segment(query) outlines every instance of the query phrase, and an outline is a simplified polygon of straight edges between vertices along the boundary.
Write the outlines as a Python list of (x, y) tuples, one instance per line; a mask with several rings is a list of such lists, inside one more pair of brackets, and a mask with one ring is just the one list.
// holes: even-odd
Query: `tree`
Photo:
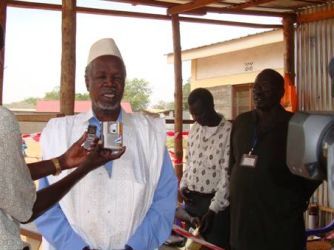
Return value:
[(30, 97), (25, 99), (21, 102), (29, 104), (36, 105), (37, 101), (41, 98)]
[(182, 86), (183, 98), (183, 110), (189, 110), (188, 99), (188, 97), (190, 93), (191, 88), (190, 79), (188, 79), (186, 83)]
[[(189, 110), (188, 99), (188, 95), (189, 97), (191, 87), (190, 83), (190, 79), (188, 79), (186, 83), (182, 86), (182, 95), (183, 93), (182, 102), (182, 107), (184, 111), (185, 111)], [(154, 107), (152, 108), (167, 110), (174, 110), (174, 102), (168, 102), (161, 100), (156, 104), (152, 106)]]
[(85, 94), (80, 93), (76, 93), (75, 96), (75, 100), (90, 100), (90, 97), (88, 93), (83, 93)]
[(133, 78), (135, 79), (127, 80), (126, 82), (123, 100), (126, 101), (130, 102), (131, 105), (133, 110), (136, 111), (146, 109), (150, 101), (149, 97), (150, 97), (151, 92), (152, 92), (149, 86), (149, 82), (148, 82), (143, 79)]
[(59, 100), (60, 98), (60, 86), (56, 86), (52, 91), (48, 92), (46, 92), (44, 98), (42, 99), (47, 100)]
[(158, 100), (158, 103), (152, 106), (154, 109), (169, 110), (174, 110), (174, 102), (168, 102), (160, 100), (159, 102)]
[[(130, 102), (131, 106), (134, 111), (138, 111), (147, 108), (148, 104), (149, 104), (150, 100), (149, 98), (152, 91), (149, 87), (149, 82), (148, 82), (143, 79), (133, 78), (135, 79), (126, 80), (126, 82), (123, 100), (126, 101)], [(43, 99), (46, 100), (59, 100), (60, 98), (60, 87), (58, 86), (51, 91), (46, 93)], [(87, 93), (83, 94), (79, 93), (75, 93), (75, 100), (89, 100), (89, 94)]]
[[(48, 92), (45, 93), (44, 100), (59, 100), (60, 98), (60, 87), (58, 86), (56, 86), (52, 91)], [(89, 98), (90, 98), (88, 93), (83, 93), (85, 94), (80, 93), (76, 93), (75, 96), (75, 100), (89, 100)]]

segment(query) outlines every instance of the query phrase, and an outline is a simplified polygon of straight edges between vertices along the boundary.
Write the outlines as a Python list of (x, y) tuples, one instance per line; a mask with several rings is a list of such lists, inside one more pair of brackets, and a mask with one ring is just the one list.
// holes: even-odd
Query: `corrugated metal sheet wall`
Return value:
[[(296, 49), (296, 80), (298, 95), (299, 110), (310, 111), (318, 111), (322, 110), (327, 111), (334, 111), (334, 104), (333, 99), (331, 96), (331, 88), (330, 79), (328, 73), (328, 64), (330, 60), (334, 55), (334, 19), (330, 19), (326, 20), (299, 25), (296, 29), (295, 37)], [(320, 7), (307, 9), (301, 13), (306, 14), (315, 12), (321, 9), (333, 8), (333, 3)]]
[[(334, 19), (325, 20), (303, 24), (296, 27), (295, 36), (295, 40), (296, 56), (295, 54), (296, 83), (298, 95), (298, 106), (299, 110), (308, 111), (334, 111), (334, 102), (331, 96), (331, 83), (328, 71), (328, 64), (331, 58), (334, 57)], [(333, 220), (334, 211), (329, 206), (327, 188), (327, 184), (325, 181), (317, 190), (314, 195), (318, 203), (322, 208), (319, 215), (319, 227), (324, 226)], [(308, 8), (300, 14), (308, 14), (316, 12), (322, 9), (326, 10), (333, 7), (333, 3), (315, 8)], [(306, 219), (306, 226), (308, 224)]]

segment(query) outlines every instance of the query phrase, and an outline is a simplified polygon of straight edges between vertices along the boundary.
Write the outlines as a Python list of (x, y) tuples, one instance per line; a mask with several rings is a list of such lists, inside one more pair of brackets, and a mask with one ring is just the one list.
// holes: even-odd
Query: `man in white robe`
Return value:
[[(62, 152), (86, 130), (88, 125), (97, 125), (99, 135), (100, 124), (104, 121), (121, 121), (123, 125), (123, 141), (127, 149), (125, 153), (120, 159), (109, 162), (103, 167), (92, 172), (87, 176), (56, 206), (37, 220), (37, 226), (44, 237), (48, 242), (45, 249), (123, 249), (146, 250), (154, 249), (161, 245), (169, 236), (175, 212), (177, 192), (177, 180), (167, 151), (165, 147), (165, 129), (163, 120), (153, 118), (138, 114), (128, 114), (123, 111), (120, 104), (123, 96), (126, 73), (124, 62), (114, 40), (109, 38), (100, 40), (93, 44), (90, 51), (85, 75), (86, 85), (92, 101), (92, 108), (89, 112), (67, 117), (52, 119), (43, 131), (41, 139), (44, 160)], [(51, 177), (40, 182), (41, 188), (49, 185), (70, 172), (65, 170), (59, 177)]]

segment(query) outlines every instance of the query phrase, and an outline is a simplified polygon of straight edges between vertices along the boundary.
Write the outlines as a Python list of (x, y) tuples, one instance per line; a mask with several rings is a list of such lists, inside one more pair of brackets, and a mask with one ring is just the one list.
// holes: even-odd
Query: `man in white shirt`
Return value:
[(201, 218), (200, 234), (208, 241), (222, 247), (228, 247), (229, 229), (229, 179), (228, 170), (231, 123), (215, 111), (213, 97), (207, 89), (199, 88), (192, 91), (188, 98), (189, 110), (195, 122), (191, 129), (189, 136), (187, 157), (186, 164), (182, 179), (180, 184), (181, 194), (184, 198), (186, 211), (192, 216)]
[[(86, 113), (51, 120), (43, 131), (41, 139), (43, 156), (46, 160), (62, 152), (90, 125), (95, 125), (98, 129), (98, 135), (101, 122), (106, 121), (119, 121), (123, 123), (123, 141), (127, 149), (125, 153), (119, 160), (108, 162), (104, 167), (92, 172), (77, 185), (60, 203), (37, 220), (36, 225), (47, 240), (46, 249), (59, 249), (63, 250), (84, 249), (98, 249), (109, 250), (120, 249), (151, 250), (157, 248), (166, 240), (170, 233), (175, 211), (177, 191), (177, 180), (167, 151), (165, 147), (165, 138), (166, 134), (164, 121), (139, 114), (128, 114), (122, 110), (120, 105), (125, 85), (126, 69), (120, 52), (113, 39), (107, 38), (98, 41), (91, 46), (86, 69), (85, 79), (92, 103), (92, 109)], [(40, 182), (41, 187), (47, 186), (58, 179), (51, 177)], [(63, 172), (63, 176), (69, 172)]]

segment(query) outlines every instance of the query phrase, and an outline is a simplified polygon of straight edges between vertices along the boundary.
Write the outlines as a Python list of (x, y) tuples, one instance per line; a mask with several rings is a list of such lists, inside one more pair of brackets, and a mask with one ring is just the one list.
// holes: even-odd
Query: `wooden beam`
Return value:
[(56, 11), (60, 11), (62, 10), (62, 6), (58, 4), (50, 4), (31, 2), (19, 1), (11, 0), (7, 0), (7, 5), (11, 7), (27, 8), (31, 9), (50, 10)]
[(76, 56), (76, 0), (62, 0), (62, 48), (61, 71), (60, 100), (60, 112), (66, 115), (70, 115), (74, 114), (75, 85), (75, 78)]
[[(247, 15), (264, 16), (281, 17), (285, 16), (294, 15), (295, 14), (291, 12), (287, 13), (267, 11), (247, 10), (236, 10), (211, 7), (200, 8), (199, 10), (212, 13), (231, 14)], [(16, 7), (33, 9), (37, 9), (59, 11), (62, 9), (61, 5), (53, 4), (49, 4), (28, 2), (20, 1), (8, 0), (8, 6), (12, 7)], [(118, 11), (98, 9), (93, 8), (77, 7), (77, 12), (79, 13), (82, 11), (86, 13), (93, 14), (100, 14), (105, 13), (105, 15), (115, 15), (111, 12), (122, 14), (122, 11)], [(143, 16), (143, 13), (135, 12), (128, 12), (124, 11), (123, 13), (127, 13), (133, 17), (146, 18), (151, 19), (150, 14), (146, 17)], [(150, 5), (152, 6), (159, 7), (166, 7), (170, 5), (165, 5), (165, 3), (156, 1)], [(118, 0), (114, 0), (114, 2), (126, 2), (128, 3), (133, 1), (126, 0), (122, 1)], [(139, 4), (148, 5), (143, 1), (138, 0), (138, 4)], [(163, 15), (152, 15), (155, 16), (165, 16)], [(156, 20), (156, 17), (152, 18)]]
[[(290, 12), (288, 13), (287, 13), (268, 11), (246, 10), (239, 10), (239, 11), (222, 9), (221, 7), (203, 7), (199, 9), (198, 9), (206, 12), (215, 13), (237, 14), (244, 15), (268, 16), (278, 17), (282, 17), (284, 16), (294, 14)], [(155, 7), (168, 8), (175, 6), (175, 3), (167, 2), (156, 1), (146, 0), (110, 0), (114, 2), (129, 3), (135, 5), (142, 5)]]
[[(203, 7), (196, 10), (199, 11), (203, 11), (213, 13), (223, 13), (230, 14), (249, 15), (264, 16), (279, 17), (288, 16), (295, 13), (289, 12), (277, 12), (269, 11), (247, 10), (227, 10), (220, 7)], [(157, 7), (166, 8), (170, 8), (176, 5), (175, 3), (167, 2), (156, 1), (146, 0), (109, 0), (114, 2), (129, 3), (135, 5), (143, 5)], [(192, 12), (186, 12), (190, 14)], [(181, 5), (183, 4), (179, 4), (177, 5)]]
[(277, 17), (282, 17), (286, 16), (295, 15), (295, 13), (293, 12), (278, 12), (262, 10), (238, 10), (222, 8), (206, 7), (203, 9), (209, 13), (231, 14), (244, 15), (262, 16)]
[(249, 1), (244, 3), (238, 4), (231, 6), (223, 8), (223, 9), (227, 9), (240, 10), (251, 7), (255, 7), (261, 4), (271, 2), (274, 0), (251, 0), (253, 1)]
[[(174, 61), (174, 77), (175, 81), (174, 98), (175, 119), (174, 130), (176, 135), (182, 135), (182, 119), (183, 121), (182, 112), (182, 102), (183, 98), (182, 89), (182, 71), (181, 48), (180, 30), (179, 19), (179, 15), (172, 15), (172, 23), (173, 39)], [(179, 181), (181, 180), (183, 171), (183, 153), (182, 136), (174, 136), (174, 142), (175, 162), (174, 164), (177, 177)]]
[[(107, 15), (124, 17), (139, 18), (159, 20), (166, 20), (170, 21), (171, 19), (170, 15), (165, 15), (153, 14), (133, 12), (121, 11), (108, 10), (77, 7), (77, 11), (80, 13), (92, 14)], [(207, 19), (203, 18), (183, 17), (179, 17), (179, 21), (189, 22), (194, 23), (213, 24), (218, 25), (227, 25), (243, 27), (256, 28), (280, 28), (283, 26), (281, 25), (265, 24), (238, 22), (219, 20)]]
[(77, 12), (79, 13), (92, 14), (100, 15), (115, 16), (125, 17), (136, 18), (150, 19), (161, 20), (166, 20), (170, 21), (171, 17), (166, 15), (154, 14), (136, 12), (122, 11), (112, 10), (100, 9), (84, 7), (77, 7)]
[(24, 113), (19, 113), (15, 112), (15, 114), (17, 121), (22, 122), (47, 122), (51, 119), (56, 117), (60, 117), (64, 116), (64, 114), (58, 113), (53, 113), (47, 112), (49, 113), (41, 112), (36, 112), (28, 114)]
[(296, 18), (285, 17), (283, 20), (283, 30), (284, 52), (284, 70), (285, 92), (283, 98), (281, 99), (281, 103), (288, 111), (296, 112), (298, 108), (297, 95), (295, 89), (295, 58), (294, 53), (295, 49), (294, 30), (294, 25), (296, 21)]
[(180, 21), (186, 22), (199, 23), (203, 23), (220, 25), (235, 26), (239, 27), (258, 28), (282, 28), (282, 25), (280, 24), (260, 24), (256, 23), (236, 22), (231, 21), (215, 20), (209, 19), (195, 18), (183, 17), (179, 17)]
[(138, 5), (142, 5), (154, 7), (168, 8), (176, 5), (174, 4), (176, 3), (168, 2), (157, 1), (147, 0), (110, 0), (113, 2), (127, 3), (131, 4), (135, 6)]
[(290, 18), (286, 17), (287, 18), (283, 18), (283, 31), (284, 51), (284, 73), (290, 75), (293, 80), (295, 75), (294, 62), (294, 24), (296, 20), (294, 18)]
[[(76, 9), (78, 13), (93, 14), (100, 15), (115, 16), (135, 18), (151, 19), (158, 20), (165, 20), (170, 21), (171, 19), (170, 15), (165, 15), (142, 13), (136, 12), (120, 11), (101, 9), (92, 8), (84, 7), (77, 7)], [(207, 19), (203, 18), (183, 17), (179, 17), (180, 21), (196, 23), (210, 24), (219, 25), (226, 25), (243, 27), (256, 28), (281, 28), (283, 25), (262, 24), (241, 22), (237, 22), (220, 20)], [(45, 10), (61, 10), (61, 5), (44, 4), (35, 6), (34, 4), (27, 2), (19, 2), (25, 4), (21, 5), (16, 4), (15, 7), (19, 7), (28, 8), (34, 9), (36, 7), (40, 7)], [(10, 4), (13, 0), (9, 0)]]
[(327, 10), (323, 10), (308, 14), (301, 14), (297, 16), (297, 23), (301, 24), (306, 23), (318, 21), (334, 18), (334, 7), (330, 8), (332, 9)]
[(170, 15), (175, 14), (179, 14), (204, 7), (209, 4), (214, 3), (219, 1), (217, 0), (195, 0), (195, 1), (184, 4), (176, 5), (172, 7), (168, 8), (167, 13)]
[[(183, 120), (182, 123), (185, 124), (193, 124), (194, 122), (194, 120), (186, 119), (187, 120)], [(175, 120), (173, 119), (165, 119), (166, 124), (175, 124)]]

